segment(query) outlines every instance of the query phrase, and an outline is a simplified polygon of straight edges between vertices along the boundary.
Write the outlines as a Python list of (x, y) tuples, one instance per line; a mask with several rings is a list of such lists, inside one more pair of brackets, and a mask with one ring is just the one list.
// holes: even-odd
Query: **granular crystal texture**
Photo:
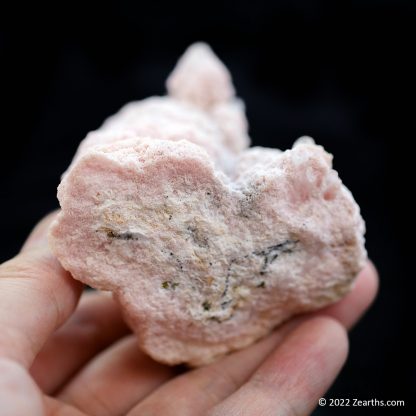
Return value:
[(316, 309), (337, 301), (349, 291), (366, 258), (364, 243), (364, 224), (357, 205), (332, 168), (332, 156), (308, 138), (302, 138), (288, 151), (255, 147), (250, 149), (243, 103), (235, 97), (229, 72), (206, 45), (198, 44), (189, 48), (168, 80), (169, 96), (152, 98), (129, 104), (84, 140), (58, 188), (58, 197), (62, 209), (50, 230), (50, 245), (63, 266), (77, 279), (93, 287), (113, 292), (142, 349), (158, 361), (170, 364), (187, 363), (191, 365), (206, 364), (229, 352), (249, 345), (295, 314)]

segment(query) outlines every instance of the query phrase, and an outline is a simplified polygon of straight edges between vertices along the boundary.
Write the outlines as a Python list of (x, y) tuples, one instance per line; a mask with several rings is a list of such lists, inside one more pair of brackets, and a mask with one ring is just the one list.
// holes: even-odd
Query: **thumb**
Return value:
[(45, 414), (44, 409), (42, 395), (39, 389), (35, 383), (31, 378), (23, 366), (11, 360), (4, 358), (0, 358), (0, 401), (2, 414), (10, 416), (20, 416), (24, 415), (41, 416)]
[(47, 245), (47, 233), (48, 229), (52, 222), (55, 218), (58, 212), (59, 211), (53, 211), (44, 217), (35, 227), (30, 234), (23, 246), (21, 250), (23, 252), (39, 247)]

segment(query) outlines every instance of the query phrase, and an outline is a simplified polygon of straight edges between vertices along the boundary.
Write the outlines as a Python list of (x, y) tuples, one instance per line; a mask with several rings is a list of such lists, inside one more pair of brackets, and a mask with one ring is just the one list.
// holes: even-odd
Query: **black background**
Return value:
[[(411, 1), (349, 1), (347, 5), (337, 1), (254, 1), (194, 3), (182, 7), (176, 2), (152, 1), (148, 4), (122, 1), (96, 6), (59, 3), (59, 9), (20, 6), (1, 14), (1, 35), (0, 39), (2, 120), (1, 124), (0, 171), (0, 262), (16, 253), (31, 228), (42, 215), (57, 207), (56, 190), (60, 175), (68, 165), (80, 140), (128, 101), (164, 93), (164, 81), (179, 56), (191, 42), (206, 40), (231, 70), (238, 93), (246, 102), (253, 144), (287, 149), (298, 136), (308, 134), (335, 156), (335, 166), (360, 205), (367, 224), (367, 248), (381, 275), (381, 290), (373, 308), (351, 334), (351, 351), (347, 364), (327, 397), (370, 399), (404, 399), (409, 413), (415, 391), (416, 380), (413, 335), (415, 327), (411, 302), (414, 273), (410, 266), (412, 252), (410, 211), (414, 192), (410, 177), (413, 166), (405, 162), (415, 130), (410, 128), (412, 101), (411, 88), (415, 73), (410, 65), (415, 50), (413, 29), (416, 15)], [(383, 414), (382, 409), (353, 409), (317, 409), (316, 414)], [(406, 410), (384, 409), (386, 414), (404, 414)]]

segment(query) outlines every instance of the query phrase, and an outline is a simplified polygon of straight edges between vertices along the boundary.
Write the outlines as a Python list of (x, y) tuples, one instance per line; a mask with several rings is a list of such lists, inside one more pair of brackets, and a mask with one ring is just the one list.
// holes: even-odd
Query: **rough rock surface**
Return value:
[(111, 290), (121, 306), (144, 351), (157, 360), (168, 364), (187, 363), (194, 365), (205, 364), (230, 351), (245, 347), (266, 334), (274, 327), (294, 314), (319, 308), (336, 301), (349, 291), (366, 258), (364, 243), (364, 225), (355, 202), (331, 166), (332, 157), (310, 139), (302, 138), (289, 150), (282, 152), (276, 149), (248, 148), (247, 124), (242, 103), (235, 98), (228, 71), (206, 45), (196, 44), (189, 49), (168, 80), (169, 97), (158, 97), (127, 105), (121, 112), (107, 120), (99, 131), (89, 133), (57, 190), (62, 210), (50, 230), (50, 245), (63, 266), (76, 278), (98, 289)]

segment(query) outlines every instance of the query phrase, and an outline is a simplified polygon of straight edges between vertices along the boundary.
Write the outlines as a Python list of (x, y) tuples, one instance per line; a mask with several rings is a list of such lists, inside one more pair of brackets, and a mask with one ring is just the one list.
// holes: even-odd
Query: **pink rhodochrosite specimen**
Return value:
[(195, 44), (188, 49), (167, 81), (169, 95), (130, 103), (84, 140), (58, 188), (58, 197), (62, 208), (50, 231), (50, 246), (63, 266), (77, 279), (99, 289), (112, 291), (143, 350), (158, 361), (171, 364), (203, 365), (233, 350), (245, 347), (267, 334), (277, 325), (295, 314), (316, 309), (337, 301), (350, 290), (355, 277), (365, 263), (364, 224), (351, 194), (343, 185), (331, 165), (332, 157), (308, 138), (299, 139), (292, 149), (282, 152), (276, 149), (250, 148), (243, 103), (235, 97), (229, 72), (205, 44)]

